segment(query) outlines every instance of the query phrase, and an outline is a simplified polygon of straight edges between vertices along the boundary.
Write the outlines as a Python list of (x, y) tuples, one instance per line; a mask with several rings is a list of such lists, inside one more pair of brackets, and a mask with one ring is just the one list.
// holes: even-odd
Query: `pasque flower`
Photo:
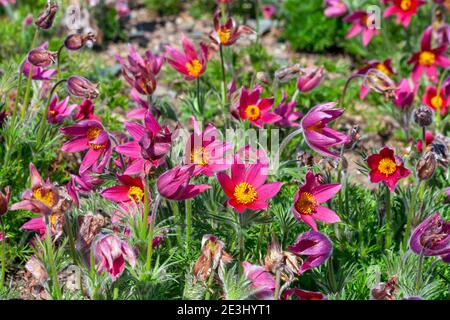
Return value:
[(267, 209), (268, 205), (267, 201), (278, 193), (283, 183), (280, 182), (276, 182), (265, 184), (268, 176), (263, 164), (259, 163), (247, 165), (234, 163), (231, 167), (231, 176), (229, 176), (223, 172), (217, 173), (217, 178), (223, 190), (228, 198), (227, 204), (235, 209), (239, 213), (243, 213), (246, 209), (253, 210), (263, 210)]
[(282, 99), (274, 110), (274, 113), (280, 116), (281, 120), (278, 121), (274, 124), (280, 127), (295, 127), (300, 126), (300, 122), (296, 122), (302, 117), (303, 113), (294, 110), (296, 103), (295, 101), (290, 101), (292, 102), (287, 101), (287, 96), (286, 92), (283, 92)]
[(238, 40), (242, 34), (247, 33), (251, 33), (255, 31), (248, 26), (244, 25), (238, 26), (235, 19), (231, 17), (228, 18), (224, 25), (220, 23), (220, 19), (222, 12), (218, 9), (214, 15), (213, 24), (214, 22), (214, 30), (209, 35), (211, 40), (218, 45), (226, 46), (230, 46), (234, 44)]
[(159, 73), (163, 64), (165, 57), (156, 55), (150, 50), (146, 50), (144, 57), (140, 56), (134, 47), (130, 43), (128, 46), (128, 52), (127, 61), (119, 55), (115, 55), (116, 58), (122, 66), (122, 74), (131, 87), (135, 89), (140, 93), (146, 95), (151, 95), (156, 89), (156, 77)]
[(396, 106), (397, 106), (402, 109), (406, 109), (411, 107), (414, 101), (415, 96), (417, 88), (413, 85), (412, 87), (407, 79), (402, 79), (394, 93), (394, 97), (393, 100)]
[(422, 223), (420, 223), (413, 232), (410, 239), (410, 249), (417, 254), (422, 254), (425, 256), (446, 256), (450, 254), (450, 222), (445, 221), (439, 213), (436, 213), (426, 218)]
[(47, 121), (54, 124), (63, 122), (66, 118), (68, 118), (71, 114), (77, 107), (77, 105), (75, 104), (68, 106), (69, 100), (69, 96), (64, 99), (60, 101), (58, 101), (58, 96), (54, 95), (49, 105), (47, 117)]
[(347, 6), (343, 2), (342, 0), (326, 0), (324, 1), (325, 5), (325, 10), (324, 12), (325, 16), (330, 17), (336, 17), (344, 15), (348, 10)]
[(98, 169), (102, 170), (107, 164), (111, 156), (111, 143), (109, 135), (100, 122), (95, 120), (84, 120), (76, 124), (61, 129), (61, 131), (64, 135), (74, 137), (62, 146), (62, 151), (67, 152), (78, 152), (88, 150), (83, 159), (79, 170), (81, 174), (90, 168)]
[(263, 267), (258, 265), (254, 265), (246, 261), (242, 263), (245, 277), (252, 283), (252, 288), (256, 291), (255, 294), (258, 299), (265, 300), (273, 300), (274, 298), (275, 287), (276, 285), (274, 276), (270, 273)]
[[(425, 134), (425, 138), (426, 146), (430, 145), (433, 141), (434, 137), (432, 132), (428, 130), (426, 130)], [(416, 144), (416, 148), (418, 152), (422, 153), (423, 149), (423, 140), (421, 139), (419, 139)]]
[(379, 34), (379, 32), (373, 24), (372, 19), (366, 11), (361, 10), (357, 10), (352, 13), (343, 19), (344, 21), (352, 23), (352, 25), (345, 38), (351, 38), (356, 36), (361, 33), (362, 35), (362, 42), (364, 46), (367, 46), (370, 42), (373, 36)]
[(388, 17), (393, 15), (397, 15), (396, 24), (402, 24), (406, 28), (408, 27), (412, 18), (417, 12), (418, 8), (427, 2), (423, 0), (392, 0), (392, 5), (385, 10), (383, 16)]
[(364, 66), (357, 71), (357, 74), (365, 75), (370, 69), (376, 69), (382, 72), (388, 76), (391, 76), (397, 74), (397, 71), (393, 68), (392, 63), (392, 59), (387, 59), (383, 61), (375, 60), (370, 60), (366, 62)]
[(310, 147), (317, 152), (323, 155), (338, 158), (338, 154), (331, 151), (330, 148), (336, 146), (344, 144), (349, 142), (349, 137), (346, 135), (328, 127), (327, 124), (342, 115), (344, 111), (343, 109), (334, 109), (337, 103), (333, 102), (318, 105), (309, 110), (307, 114), (303, 118), (301, 122), (301, 127), (302, 127), (305, 140)]
[(268, 124), (278, 122), (282, 117), (270, 111), (272, 107), (274, 102), (274, 98), (259, 98), (263, 90), (261, 86), (257, 85), (249, 92), (246, 87), (242, 87), (239, 102), (233, 113), (238, 114), (241, 119), (251, 121), (249, 122), (258, 127), (262, 127), (266, 123)]
[(52, 25), (57, 12), (59, 8), (58, 4), (52, 1), (48, 1), (46, 6), (44, 10), (40, 12), (38, 16), (35, 20), (35, 24), (38, 28), (46, 30), (51, 28)]
[(8, 211), (9, 201), (10, 201), (11, 191), (10, 187), (6, 187), (3, 192), (1, 190), (0, 193), (0, 217), (5, 215)]
[(360, 95), (360, 99), (363, 100), (369, 92), (371, 90), (384, 95), (385, 99), (390, 98), (395, 96), (395, 91), (397, 88), (395, 82), (385, 73), (376, 68), (372, 68), (365, 73), (363, 82), (361, 86)]
[(383, 181), (387, 186), (391, 192), (393, 192), (399, 180), (408, 176), (409, 176), (410, 172), (406, 167), (405, 169), (402, 159), (394, 154), (394, 150), (386, 146), (381, 149), (379, 153), (371, 155), (367, 159), (368, 165), (370, 169), (369, 175), (371, 182), (376, 183)]
[(267, 4), (262, 6), (262, 12), (265, 19), (270, 20), (275, 15), (277, 11), (277, 7), (274, 5), (270, 4)]
[(195, 197), (199, 194), (211, 188), (211, 186), (206, 184), (190, 184), (190, 181), (193, 176), (195, 169), (195, 165), (185, 165), (183, 166), (178, 166), (174, 168), (167, 171), (160, 176), (157, 181), (157, 187), (159, 194), (168, 199), (180, 201), (189, 199)]
[(301, 92), (308, 92), (312, 90), (318, 86), (321, 82), (323, 79), (324, 75), (324, 71), (323, 67), (319, 67), (319, 68), (312, 70), (314, 69), (308, 69), (306, 70), (306, 74), (302, 75), (299, 76), (297, 82), (297, 89)]
[(303, 256), (307, 256), (299, 268), (298, 273), (301, 274), (308, 270), (319, 266), (325, 262), (331, 255), (332, 251), (332, 243), (329, 238), (325, 235), (319, 232), (315, 231), (311, 231), (300, 234), (292, 245), (287, 248), (291, 252), (297, 255)]
[(44, 47), (41, 46), (34, 49), (30, 50), (27, 56), (27, 61), (33, 65), (34, 66), (45, 68), (54, 63), (55, 63), (57, 53), (46, 50)]
[(191, 40), (183, 34), (181, 41), (183, 47), (184, 53), (181, 52), (175, 49), (170, 46), (166, 46), (166, 52), (168, 57), (167, 61), (175, 70), (184, 75), (185, 80), (193, 80), (201, 76), (204, 72), (206, 68), (207, 58), (208, 54), (208, 50), (206, 45), (202, 43), (200, 45), (200, 56), (199, 56), (195, 47)]
[[(51, 80), (51, 77), (58, 71), (55, 69), (46, 69), (42, 67), (33, 65), (26, 59), (25, 59), (23, 67), (23, 73), (27, 78), (31, 69), (32, 75), (32, 79), (35, 80)], [(48, 42), (43, 42), (38, 48), (45, 50), (48, 48)]]
[(335, 212), (321, 204), (331, 199), (341, 188), (341, 184), (320, 184), (316, 176), (312, 171), (308, 171), (305, 178), (305, 182), (299, 189), (295, 195), (293, 204), (291, 209), (296, 219), (300, 221), (304, 221), (306, 223), (315, 231), (317, 231), (317, 225), (315, 220), (319, 220), (328, 223), (335, 223), (340, 221), (339, 217)]
[(447, 50), (447, 45), (443, 45), (434, 49), (432, 47), (432, 34), (433, 30), (432, 26), (427, 27), (427, 28), (422, 36), (421, 43), (421, 48), (419, 52), (413, 54), (411, 58), (406, 62), (409, 64), (414, 64), (412, 72), (412, 79), (416, 84), (420, 79), (421, 75), (425, 72), (429, 79), (434, 82), (438, 82), (437, 71), (438, 66), (445, 68), (450, 67), (450, 60), (445, 54)]
[(434, 110), (435, 112), (439, 112), (443, 115), (445, 115), (447, 110), (448, 103), (447, 96), (446, 96), (444, 88), (441, 88), (439, 94), (437, 92), (437, 88), (433, 86), (427, 86), (426, 91), (422, 97), (422, 102), (423, 104), (428, 106)]
[(283, 294), (283, 300), (291, 300), (292, 297), (296, 297), (296, 300), (327, 300), (327, 298), (323, 293), (319, 292), (308, 291), (300, 289), (294, 288), (290, 288), (292, 289), (287, 289)]
[(124, 203), (132, 201), (138, 204), (144, 202), (144, 195), (145, 195), (143, 182), (141, 178), (139, 177), (134, 178), (130, 176), (126, 175), (121, 175), (117, 177), (121, 185), (117, 185), (106, 189), (101, 192), (101, 196), (109, 200), (119, 203)]
[(99, 94), (97, 88), (97, 84), (94, 84), (87, 79), (83, 77), (79, 76), (72, 76), (67, 79), (67, 89), (69, 93), (73, 96), (78, 97), (89, 99), (95, 99)]
[(153, 167), (157, 167), (163, 163), (164, 163), (166, 155), (170, 150), (172, 143), (172, 139), (175, 133), (170, 131), (168, 127), (162, 128), (161, 127), (149, 111), (146, 112), (145, 119), (145, 126), (136, 123), (128, 122), (124, 125), (134, 140), (120, 145), (115, 148), (115, 151), (130, 158), (132, 163), (125, 169), (125, 174), (147, 173)]
[(150, 103), (150, 106), (147, 100), (142, 98), (137, 90), (133, 88), (130, 93), (130, 97), (138, 106), (138, 108), (136, 108), (128, 112), (127, 115), (128, 118), (141, 119), (141, 120), (145, 119), (145, 115), (147, 111), (151, 111), (154, 116), (159, 117), (161, 113), (160, 112), (154, 105)]
[(86, 33), (88, 34), (81, 34), (77, 33), (69, 35), (65, 40), (64, 43), (65, 47), (69, 50), (78, 50), (82, 48), (88, 41), (95, 42), (96, 38), (95, 34), (91, 32)]
[(93, 245), (96, 261), (96, 267), (99, 272), (107, 271), (113, 281), (117, 280), (122, 274), (125, 268), (125, 260), (134, 268), (136, 264), (136, 256), (132, 248), (128, 244), (128, 243), (122, 240), (115, 235), (111, 234), (107, 234), (100, 237), (95, 241)]
[[(37, 218), (32, 218), (22, 225), (20, 229), (30, 231), (34, 231), (38, 233), (40, 239), (44, 239), (46, 232), (46, 225), (44, 217), (35, 217)], [(52, 214), (49, 216), (50, 232), (51, 236), (55, 239), (59, 238), (63, 234), (64, 220), (64, 214)]]
[(193, 116), (191, 119), (194, 131), (193, 132), (187, 141), (185, 149), (185, 164), (194, 164), (195, 168), (194, 175), (203, 174), (207, 176), (213, 176), (215, 172), (225, 170), (230, 167), (232, 160), (228, 153), (232, 148), (232, 144), (218, 140), (218, 132), (213, 124), (209, 123), (203, 132), (201, 130), (197, 121)]
[(81, 103), (76, 107), (76, 113), (73, 118), (76, 122), (83, 120), (95, 120), (100, 121), (100, 118), (94, 114), (94, 102), (89, 99), (83, 99)]

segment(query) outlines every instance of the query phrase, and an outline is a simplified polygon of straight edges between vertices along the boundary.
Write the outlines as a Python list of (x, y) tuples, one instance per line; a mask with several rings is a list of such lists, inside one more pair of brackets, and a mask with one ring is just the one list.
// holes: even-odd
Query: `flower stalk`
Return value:
[(386, 228), (385, 241), (385, 245), (386, 249), (389, 249), (391, 245), (391, 193), (388, 187), (386, 185), (385, 190), (386, 194), (385, 195), (386, 206), (385, 207), (385, 222)]
[(0, 285), (0, 289), (3, 289), (5, 279), (6, 267), (6, 240), (5, 225), (2, 217), (0, 217), (0, 221), (2, 234), (1, 244), (2, 242), (1, 255), (1, 270)]
[(53, 250), (53, 246), (51, 238), (51, 226), (48, 215), (45, 215), (46, 232), (45, 239), (47, 249), (48, 257), (52, 275), (52, 278), (53, 294), (55, 294), (56, 299), (59, 300), (62, 298), (61, 292), (58, 280), (56, 268), (54, 261)]

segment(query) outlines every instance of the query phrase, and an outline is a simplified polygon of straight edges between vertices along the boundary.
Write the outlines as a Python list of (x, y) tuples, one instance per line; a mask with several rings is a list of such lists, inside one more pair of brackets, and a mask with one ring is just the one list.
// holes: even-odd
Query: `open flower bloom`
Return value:
[(330, 17), (336, 17), (344, 15), (348, 10), (347, 6), (343, 2), (342, 0), (325, 0), (325, 10), (324, 12), (325, 16)]
[(48, 122), (53, 124), (62, 122), (71, 115), (71, 114), (77, 107), (77, 105), (75, 104), (68, 106), (69, 100), (69, 96), (64, 99), (60, 101), (58, 101), (58, 96), (54, 95), (49, 105), (47, 117)]
[(132, 110), (127, 113), (127, 117), (130, 118), (144, 120), (146, 114), (150, 109), (151, 113), (157, 117), (161, 116), (160, 115), (160, 112), (155, 106), (151, 104), (149, 106), (148, 101), (142, 98), (137, 90), (133, 88), (130, 93), (130, 97), (138, 106), (139, 107)]
[(410, 249), (417, 254), (422, 254), (425, 256), (446, 256), (450, 254), (450, 222), (446, 222), (438, 212), (426, 218), (422, 223), (421, 222), (413, 232), (410, 239)]
[(255, 31), (247, 25), (238, 26), (234, 18), (229, 17), (224, 25), (220, 23), (221, 12), (219, 9), (214, 15), (214, 30), (209, 35), (210, 39), (217, 45), (230, 46), (234, 44), (238, 40), (242, 34), (247, 33), (251, 33)]
[(231, 262), (234, 259), (224, 250), (225, 244), (215, 236), (210, 234), (203, 235), (201, 246), (201, 254), (196, 263), (194, 267), (194, 276), (202, 280), (203, 282), (207, 280), (212, 270), (216, 270), (220, 265), (220, 267)]
[(438, 82), (437, 71), (438, 66), (445, 68), (450, 68), (450, 60), (445, 54), (447, 50), (447, 45), (440, 46), (434, 49), (432, 47), (432, 35), (433, 29), (430, 25), (425, 31), (422, 37), (421, 42), (421, 47), (420, 51), (416, 53), (408, 60), (407, 64), (414, 64), (412, 72), (412, 78), (415, 83), (419, 81), (424, 71), (430, 80), (436, 83)]
[(298, 300), (327, 300), (327, 298), (323, 293), (319, 292), (308, 291), (300, 289), (294, 288), (290, 288), (292, 289), (287, 289), (283, 294), (283, 300), (293, 300), (292, 297), (295, 297), (297, 301)]
[(194, 80), (199, 77), (205, 72), (208, 54), (208, 50), (205, 44), (201, 43), (200, 46), (200, 57), (198, 54), (191, 40), (189, 39), (183, 34), (181, 41), (183, 47), (184, 53), (181, 52), (169, 46), (166, 46), (166, 51), (168, 56), (167, 61), (175, 70), (184, 75), (185, 80)]
[(300, 275), (306, 271), (313, 268), (317, 267), (324, 263), (331, 256), (332, 250), (332, 243), (329, 238), (325, 235), (319, 232), (314, 231), (310, 231), (301, 234), (298, 236), (293, 245), (289, 246), (288, 250), (296, 255), (307, 256), (301, 265), (298, 271)]
[(295, 218), (300, 221), (303, 221), (311, 227), (314, 231), (318, 230), (315, 220), (319, 220), (328, 223), (335, 223), (340, 221), (339, 216), (332, 210), (320, 204), (325, 202), (332, 198), (341, 188), (341, 184), (320, 184), (317, 178), (312, 171), (308, 171), (305, 178), (305, 184), (301, 186), (295, 195), (292, 210)]
[[(46, 69), (42, 67), (33, 65), (29, 62), (26, 60), (22, 63), (24, 64), (23, 69), (23, 75), (27, 78), (31, 69), (32, 75), (32, 79), (35, 80), (50, 80), (53, 75), (57, 73), (57, 69)], [(42, 45), (37, 48), (46, 49), (48, 48), (48, 42), (44, 42)]]
[(81, 103), (76, 108), (77, 111), (73, 118), (76, 122), (83, 120), (95, 120), (100, 121), (100, 118), (98, 117), (94, 114), (94, 106), (93, 102), (89, 99), (83, 99)]
[(306, 74), (302, 75), (299, 76), (297, 82), (297, 89), (301, 92), (305, 93), (310, 91), (317, 87), (322, 81), (324, 77), (324, 71), (323, 67), (319, 67), (319, 68), (312, 70), (313, 69), (308, 69), (306, 70)]
[(147, 174), (152, 167), (157, 167), (164, 163), (166, 155), (170, 150), (172, 143), (172, 139), (175, 133), (170, 131), (167, 127), (163, 129), (148, 110), (145, 116), (145, 126), (136, 123), (128, 122), (124, 125), (134, 140), (115, 147), (115, 151), (131, 159), (131, 164), (125, 169), (125, 174), (129, 175), (134, 174)]
[(246, 261), (245, 260), (242, 264), (244, 270), (244, 274), (247, 279), (252, 283), (252, 287), (255, 291), (255, 294), (258, 299), (265, 300), (273, 300), (274, 298), (275, 287), (276, 285), (274, 276), (261, 266), (252, 264)]
[(395, 14), (397, 16), (396, 23), (401, 24), (406, 28), (408, 27), (412, 18), (417, 12), (418, 8), (422, 5), (426, 4), (426, 1), (420, 0), (392, 0), (392, 5), (384, 11), (383, 17), (387, 17), (391, 16)]
[(302, 117), (303, 114), (301, 112), (293, 111), (296, 105), (296, 101), (287, 102), (287, 96), (286, 92), (283, 92), (282, 99), (274, 110), (275, 114), (279, 115), (282, 118), (274, 124), (280, 127), (296, 127), (300, 125), (298, 119)]
[(150, 95), (156, 90), (156, 77), (160, 71), (165, 58), (164, 56), (155, 55), (151, 50), (147, 50), (144, 57), (140, 56), (134, 47), (130, 44), (128, 44), (128, 54), (127, 58), (128, 62), (119, 55), (115, 55), (116, 58), (122, 66), (122, 72), (125, 79), (129, 84), (132, 87), (142, 94), (146, 95)]
[(406, 79), (402, 79), (394, 93), (394, 97), (393, 100), (396, 106), (397, 106), (402, 109), (406, 109), (411, 107), (414, 101), (414, 100), (416, 93), (416, 89), (415, 85), (411, 86), (408, 80)]
[(277, 11), (277, 7), (275, 5), (267, 4), (262, 6), (262, 12), (265, 19), (270, 20), (275, 15)]
[(215, 172), (225, 170), (229, 168), (232, 162), (232, 158), (228, 154), (232, 148), (232, 144), (218, 140), (218, 131), (212, 123), (208, 124), (204, 131), (201, 131), (198, 123), (194, 117), (191, 118), (194, 130), (193, 132), (187, 141), (185, 149), (185, 164), (195, 164), (195, 170), (194, 175), (203, 174), (209, 176), (213, 176)]
[(125, 268), (125, 259), (133, 268), (136, 264), (136, 256), (132, 248), (128, 244), (128, 243), (120, 239), (116, 236), (112, 234), (102, 235), (97, 241), (94, 242), (94, 247), (95, 257), (97, 262), (96, 267), (99, 273), (105, 271), (109, 273), (110, 277), (114, 281), (121, 276)]
[(229, 176), (223, 172), (217, 173), (217, 178), (222, 188), (229, 199), (227, 202), (228, 205), (234, 208), (237, 212), (242, 213), (247, 209), (252, 210), (263, 210), (267, 209), (268, 205), (267, 201), (278, 193), (283, 183), (277, 182), (265, 184), (267, 177), (267, 173), (263, 165), (259, 163), (247, 165), (234, 163), (231, 167), (231, 176)]
[(167, 171), (160, 176), (157, 181), (157, 188), (159, 193), (164, 197), (171, 200), (175, 200), (180, 201), (192, 198), (205, 191), (211, 188), (211, 186), (206, 184), (190, 184), (190, 180), (193, 176), (195, 169), (195, 165), (187, 165), (183, 166), (178, 166), (174, 168)]
[(373, 36), (379, 34), (379, 29), (378, 31), (373, 23), (372, 19), (367, 12), (362, 10), (358, 10), (345, 17), (343, 21), (352, 23), (352, 25), (346, 36), (347, 39), (354, 37), (361, 33), (362, 35), (362, 42), (364, 46), (367, 46), (370, 42)]
[(441, 88), (441, 89), (438, 95), (437, 90), (437, 88), (432, 86), (427, 86), (426, 91), (422, 97), (422, 103), (428, 106), (434, 110), (435, 112), (439, 112), (442, 114), (440, 115), (445, 115), (447, 111), (448, 102), (447, 97), (446, 97), (444, 88)]
[[(425, 134), (425, 138), (426, 146), (430, 145), (433, 142), (434, 138), (432, 131), (426, 130)], [(418, 152), (422, 153), (423, 151), (423, 140), (421, 139), (419, 139), (416, 144), (416, 148)]]
[(241, 90), (240, 99), (236, 110), (242, 120), (247, 120), (254, 125), (258, 127), (262, 127), (266, 123), (268, 124), (278, 122), (276, 121), (282, 120), (280, 116), (270, 111), (272, 107), (274, 102), (274, 98), (260, 98), (262, 91), (262, 87), (258, 85), (249, 92), (245, 86)]
[(93, 191), (97, 185), (101, 184), (104, 180), (97, 177), (96, 177), (92, 174), (98, 174), (102, 172), (103, 171), (98, 168), (94, 168), (94, 166), (91, 170), (87, 170), (79, 174), (79, 176), (71, 174), (71, 178), (74, 187), (77, 192), (81, 192), (82, 193), (87, 194)]
[(330, 102), (328, 103), (318, 105), (309, 110), (307, 114), (302, 118), (301, 124), (305, 140), (310, 147), (317, 152), (323, 155), (335, 158), (339, 157), (337, 153), (332, 152), (329, 148), (348, 143), (350, 140), (348, 136), (328, 127), (327, 124), (342, 115), (345, 109), (333, 109), (336, 104), (335, 102)]
[(79, 152), (84, 150), (88, 150), (83, 159), (79, 170), (81, 174), (90, 168), (103, 170), (107, 164), (111, 156), (111, 144), (109, 135), (99, 121), (93, 120), (85, 120), (74, 125), (63, 128), (61, 128), (61, 132), (65, 135), (73, 138), (62, 146), (62, 151), (67, 152)]
[(114, 186), (106, 189), (101, 192), (101, 196), (109, 200), (119, 203), (124, 203), (132, 201), (138, 204), (144, 202), (144, 186), (141, 177), (134, 178), (130, 176), (126, 175), (122, 175), (117, 177), (121, 185)]
[[(39, 235), (40, 239), (44, 239), (46, 232), (46, 226), (44, 217), (36, 217), (38, 218), (33, 218), (28, 221), (21, 226), (21, 230), (36, 231)], [(51, 236), (55, 239), (60, 237), (63, 233), (64, 221), (64, 215), (60, 214), (51, 214), (49, 218), (49, 222), (51, 226), (50, 229)]]
[(46, 215), (50, 215), (58, 203), (59, 201), (59, 193), (57, 189), (49, 180), (45, 181), (43, 180), (33, 163), (30, 163), (29, 167), (30, 171), (31, 185), (31, 189), (26, 190), (22, 195), (23, 200), (19, 202), (12, 205), (11, 208), (12, 211), (17, 210), (27, 210), (32, 212), (41, 214)]
[(410, 172), (406, 167), (405, 169), (402, 159), (394, 154), (394, 150), (389, 148), (390, 147), (385, 146), (378, 154), (374, 154), (368, 157), (367, 160), (370, 170), (369, 174), (371, 182), (376, 183), (384, 181), (387, 186), (392, 193), (395, 189), (396, 185), (399, 180), (408, 176), (409, 176)]

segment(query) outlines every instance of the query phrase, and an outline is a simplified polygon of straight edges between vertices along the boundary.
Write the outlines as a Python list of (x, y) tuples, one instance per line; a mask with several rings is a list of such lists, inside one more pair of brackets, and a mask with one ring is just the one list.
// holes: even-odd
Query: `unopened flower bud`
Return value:
[(394, 81), (384, 73), (376, 69), (371, 69), (367, 71), (365, 76), (364, 83), (368, 88), (373, 90), (384, 95), (386, 99), (395, 96), (396, 85)]
[(265, 84), (269, 84), (271, 83), (271, 79), (269, 74), (265, 72), (257, 72), (256, 77), (257, 81), (258, 81)]
[(376, 287), (371, 290), (371, 300), (394, 300), (396, 299), (395, 295), (398, 288), (398, 276), (394, 276), (390, 278), (389, 278), (387, 282), (388, 283), (379, 283)]
[(35, 24), (38, 28), (47, 30), (48, 29), (52, 26), (54, 19), (59, 7), (56, 3), (50, 2), (48, 2), (46, 7), (38, 16), (35, 21)]
[(90, 32), (86, 34), (74, 34), (70, 35), (65, 39), (64, 43), (65, 47), (69, 50), (78, 50), (80, 49), (89, 41), (95, 42), (96, 38), (96, 36), (91, 32)]
[(1, 190), (0, 193), (0, 216), (1, 216), (5, 215), (8, 211), (8, 205), (10, 200), (10, 196), (11, 192), (10, 187), (6, 187), (4, 190), (4, 194)]
[(70, 94), (76, 97), (80, 97), (88, 99), (95, 99), (99, 94), (97, 88), (97, 84), (94, 84), (87, 79), (83, 77), (79, 76), (70, 76), (67, 81), (67, 89)]
[(311, 71), (307, 71), (306, 75), (302, 76), (299, 77), (297, 81), (297, 89), (301, 92), (308, 92), (312, 90), (318, 86), (320, 84), (324, 77), (324, 71), (323, 67), (320, 67), (316, 69)]
[(430, 179), (433, 175), (435, 171), (436, 167), (436, 163), (437, 163), (435, 154), (434, 153), (429, 151), (424, 155), (420, 158), (416, 166), (416, 170), (418, 178), (421, 180), (426, 180)]
[(56, 52), (52, 52), (39, 47), (39, 48), (32, 49), (28, 54), (27, 58), (28, 62), (35, 66), (44, 68), (55, 62), (57, 53)]
[(429, 108), (426, 106), (421, 106), (415, 110), (414, 115), (414, 120), (418, 125), (422, 127), (426, 127), (430, 125), (432, 122), (433, 115), (433, 111)]
[(356, 125), (349, 131), (349, 135), (350, 141), (346, 144), (344, 146), (345, 149), (348, 150), (352, 149), (355, 145), (360, 139), (361, 137), (360, 132), (359, 134), (360, 129), (358, 125)]
[(302, 67), (298, 64), (294, 64), (294, 65), (278, 69), (274, 74), (276, 79), (281, 83), (285, 83), (293, 79), (306, 74), (306, 73)]

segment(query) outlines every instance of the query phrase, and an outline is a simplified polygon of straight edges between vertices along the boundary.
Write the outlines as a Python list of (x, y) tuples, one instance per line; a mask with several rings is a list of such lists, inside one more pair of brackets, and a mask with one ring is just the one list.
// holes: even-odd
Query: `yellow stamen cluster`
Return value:
[(300, 213), (305, 215), (309, 215), (313, 213), (318, 204), (316, 199), (315, 199), (314, 195), (308, 192), (301, 192), (301, 193), (298, 199), (294, 205), (295, 209)]
[(382, 159), (381, 159), (378, 165), (378, 168), (379, 172), (383, 174), (387, 177), (391, 175), (395, 172), (397, 167), (395, 162), (392, 159), (388, 158), (384, 158)]
[(376, 67), (376, 69), (380, 71), (389, 76), (390, 76), (391, 72), (390, 71), (383, 63), (379, 63)]
[(195, 59), (190, 62), (186, 63), (186, 67), (188, 70), (188, 74), (193, 77), (198, 77), (200, 74), (202, 70), (202, 65), (198, 59)]
[(230, 29), (222, 28), (218, 31), (217, 30), (217, 34), (220, 40), (221, 44), (227, 44), (230, 39), (231, 35), (231, 31)]
[(436, 109), (440, 109), (443, 105), (444, 102), (442, 98), (440, 97), (442, 96), (436, 96), (431, 99), (431, 105)]
[(235, 186), (235, 187), (233, 195), (238, 203), (246, 205), (253, 203), (257, 198), (257, 193), (255, 189), (252, 185), (247, 182), (242, 182)]
[(140, 187), (136, 186), (132, 186), (129, 188), (128, 195), (128, 196), (136, 202), (141, 202), (144, 195), (144, 191)]
[(412, 1), (410, 0), (402, 0), (400, 4), (400, 8), (404, 11), (408, 11), (412, 6)]
[(41, 188), (37, 188), (33, 190), (33, 198), (41, 202), (46, 205), (46, 206), (51, 207), (54, 205), (54, 195), (52, 191), (50, 190), (45, 190)]
[(248, 118), (254, 121), (258, 119), (260, 115), (260, 108), (256, 105), (250, 105), (246, 107), (245, 112)]
[(430, 66), (435, 64), (436, 58), (435, 54), (432, 52), (428, 51), (424, 51), (420, 53), (419, 60), (419, 64), (423, 65), (424, 66)]
[(98, 137), (102, 130), (101, 128), (93, 126), (94, 127), (90, 127), (87, 132), (87, 137), (89, 141), (96, 139)]
[(192, 150), (191, 149), (191, 153), (190, 157), (191, 163), (196, 164), (202, 166), (204, 166), (208, 164), (209, 157), (207, 152), (205, 148), (204, 147), (200, 147)]

